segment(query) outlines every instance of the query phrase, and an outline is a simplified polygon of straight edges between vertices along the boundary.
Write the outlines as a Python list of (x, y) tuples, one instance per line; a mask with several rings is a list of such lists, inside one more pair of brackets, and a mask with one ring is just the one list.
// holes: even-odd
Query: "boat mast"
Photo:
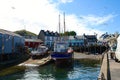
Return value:
[(59, 15), (59, 35), (60, 33), (60, 13)]
[(66, 30), (65, 19), (65, 12), (63, 13), (64, 17), (64, 21), (63, 19), (64, 23), (64, 34)]
[(65, 41), (69, 38), (67, 38), (67, 34), (65, 34), (66, 30), (65, 18), (65, 12), (63, 13), (64, 17), (63, 15), (64, 18), (63, 22), (64, 20), (64, 39)]
[(61, 29), (60, 17), (60, 13), (59, 15), (59, 41), (61, 41), (61, 30), (60, 27)]

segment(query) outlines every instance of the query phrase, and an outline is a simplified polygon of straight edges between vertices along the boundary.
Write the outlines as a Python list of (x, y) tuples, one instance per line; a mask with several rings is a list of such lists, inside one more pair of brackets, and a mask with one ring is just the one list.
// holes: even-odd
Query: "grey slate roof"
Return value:
[(38, 39), (25, 39), (25, 41), (32, 42), (44, 42), (42, 40)]
[(23, 37), (19, 35), (10, 31), (5, 30), (1, 29), (0, 28), (0, 33), (3, 34), (7, 34), (12, 36), (16, 36)]
[(84, 35), (85, 38), (90, 40), (91, 39), (97, 40), (97, 39), (96, 35)]
[(85, 39), (84, 36), (76, 36), (77, 39)]
[(51, 32), (47, 30), (47, 31), (42, 30), (40, 31), (44, 33), (44, 35), (49, 36), (59, 36), (58, 32), (52, 32), (54, 31)]

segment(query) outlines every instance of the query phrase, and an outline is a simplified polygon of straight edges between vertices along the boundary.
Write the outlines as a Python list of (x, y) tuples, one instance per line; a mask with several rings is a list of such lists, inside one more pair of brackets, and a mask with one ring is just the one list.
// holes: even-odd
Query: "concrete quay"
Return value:
[(102, 59), (102, 55), (100, 54), (95, 55), (93, 54), (82, 53), (78, 52), (74, 52), (74, 59), (87, 59), (100, 60)]
[(120, 62), (115, 62), (115, 60), (113, 59), (111, 59), (110, 52), (106, 52), (104, 55), (101, 67), (100, 73), (98, 77), (98, 80), (120, 80)]
[(109, 66), (108, 53), (106, 52), (104, 53), (103, 54), (103, 55), (101, 67), (100, 72), (98, 78), (98, 80), (110, 80), (109, 73)]
[(110, 66), (110, 70), (111, 80), (120, 80), (120, 63), (116, 62), (114, 61), (116, 60), (110, 59), (109, 60)]
[(110, 74), (111, 80), (120, 80), (120, 62), (115, 62), (115, 60), (110, 58), (110, 55), (109, 57), (109, 64)]

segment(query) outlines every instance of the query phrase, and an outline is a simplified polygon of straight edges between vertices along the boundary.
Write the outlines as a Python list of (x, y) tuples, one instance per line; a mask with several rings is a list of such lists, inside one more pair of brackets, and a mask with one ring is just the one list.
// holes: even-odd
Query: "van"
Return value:
[(115, 60), (116, 62), (120, 61), (120, 35), (117, 39), (117, 47), (115, 53)]

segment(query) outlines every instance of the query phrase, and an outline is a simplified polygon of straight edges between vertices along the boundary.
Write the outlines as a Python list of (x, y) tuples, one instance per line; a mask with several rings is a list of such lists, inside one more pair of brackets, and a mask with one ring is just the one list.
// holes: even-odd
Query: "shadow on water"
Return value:
[(62, 68), (64, 67), (60, 68), (62, 67), (56, 67), (55, 64), (51, 63), (52, 64), (48, 64), (44, 66), (38, 67), (25, 67), (27, 68), (23, 71), (11, 74), (5, 76), (1, 76), (0, 79), (1, 80), (97, 80), (97, 77), (99, 73), (100, 68), (101, 67), (96, 64), (99, 64), (99, 60), (98, 62), (93, 60), (74, 60), (71, 66), (66, 67)]

